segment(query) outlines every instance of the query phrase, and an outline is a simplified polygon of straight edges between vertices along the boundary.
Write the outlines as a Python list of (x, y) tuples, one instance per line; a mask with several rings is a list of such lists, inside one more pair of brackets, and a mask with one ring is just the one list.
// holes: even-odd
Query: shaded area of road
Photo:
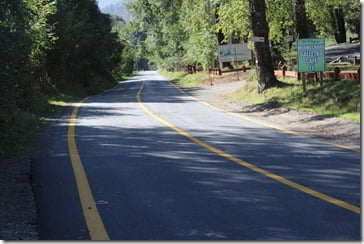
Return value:
[[(204, 106), (183, 95), (154, 72), (144, 72), (114, 90), (103, 95), (88, 99), (80, 109), (76, 127), (76, 137), (79, 153), (90, 183), (93, 194), (110, 238), (116, 240), (209, 240), (214, 239), (239, 240), (360, 240), (360, 215), (318, 199), (238, 165), (209, 151), (147, 116), (140, 108), (135, 97), (142, 81), (147, 81), (141, 95), (143, 103), (154, 113), (196, 137), (218, 148), (265, 169), (353, 204), (360, 206), (360, 154), (332, 147), (247, 122)], [(53, 126), (49, 128), (47, 154), (40, 155), (34, 166), (34, 173), (40, 217), (39, 221), (40, 239), (89, 239), (83, 218), (68, 156), (65, 131), (67, 127), (68, 113)]]

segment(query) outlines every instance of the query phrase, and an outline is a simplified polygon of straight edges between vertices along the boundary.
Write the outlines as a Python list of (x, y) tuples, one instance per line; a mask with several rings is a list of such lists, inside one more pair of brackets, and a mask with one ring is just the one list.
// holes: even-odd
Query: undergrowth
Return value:
[[(31, 148), (35, 141), (36, 136), (42, 124), (45, 120), (48, 117), (53, 113), (63, 107), (67, 106), (70, 101), (82, 98), (90, 95), (94, 95), (111, 88), (119, 83), (116, 82), (105, 82), (97, 84), (96, 82), (91, 84), (87, 87), (82, 87), (78, 85), (71, 85), (69, 84), (60, 88), (56, 91), (46, 94), (39, 92), (35, 94), (29, 106), (25, 109), (13, 111), (12, 115), (7, 116), (6, 119), (0, 120), (0, 131), (1, 135), (0, 140), (0, 159), (16, 156)], [(120, 78), (119, 82), (128, 78), (130, 76)]]

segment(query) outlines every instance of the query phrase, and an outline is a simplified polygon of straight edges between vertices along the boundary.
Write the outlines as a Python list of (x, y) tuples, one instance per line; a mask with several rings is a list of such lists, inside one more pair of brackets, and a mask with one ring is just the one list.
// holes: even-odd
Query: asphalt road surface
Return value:
[(201, 103), (183, 94), (155, 72), (142, 72), (112, 90), (69, 107), (63, 114), (59, 115), (45, 128), (41, 139), (42, 151), (33, 161), (33, 181), (39, 214), (38, 223), (40, 238), (46, 240), (87, 240), (91, 239), (132, 240), (361, 240), (360, 203), (360, 153), (299, 136), (237, 117)]

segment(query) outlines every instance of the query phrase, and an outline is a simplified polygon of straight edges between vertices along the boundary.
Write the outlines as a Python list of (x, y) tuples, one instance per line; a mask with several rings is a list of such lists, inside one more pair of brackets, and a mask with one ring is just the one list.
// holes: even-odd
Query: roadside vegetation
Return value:
[(123, 75), (127, 75), (133, 72), (134, 62), (134, 51), (121, 33), (124, 29), (125, 23), (122, 19), (103, 14), (99, 10), (95, 1), (85, 0), (61, 0), (57, 1), (41, 0), (5, 0), (0, 3), (0, 132), (0, 158), (10, 157), (19, 154), (31, 145), (32, 141), (44, 118), (61, 106), (74, 99), (98, 93), (116, 85)]
[[(309, 81), (307, 85), (307, 89), (306, 93), (303, 93), (302, 88), (302, 82), (294, 78), (285, 78), (283, 81), (289, 85), (281, 88), (272, 88), (260, 94), (256, 91), (256, 80), (252, 74), (252, 77), (243, 88), (232, 94), (230, 98), (235, 100), (242, 101), (247, 104), (262, 104), (271, 103), (275, 106), (279, 106), (288, 107), (302, 111), (311, 112), (320, 115), (325, 115), (338, 117), (350, 120), (355, 122), (360, 123), (360, 83), (355, 80), (342, 80), (338, 81), (330, 80), (324, 80), (323, 85), (315, 84), (313, 80)], [(283, 76), (278, 79), (283, 79)]]
[[(283, 80), (287, 85), (283, 87), (278, 87), (269, 89), (259, 94), (256, 88), (257, 84), (257, 78), (254, 70), (250, 70), (250, 77), (245, 86), (244, 86), (233, 94), (230, 95), (230, 99), (240, 101), (247, 105), (266, 104), (271, 104), (275, 107), (289, 107), (293, 109), (314, 113), (320, 115), (324, 115), (338, 117), (360, 123), (360, 88), (360, 83), (356, 80), (342, 80), (338, 81), (330, 80), (324, 80), (323, 85), (316, 84), (313, 80), (309, 80), (307, 84), (307, 90), (305, 95), (302, 90), (302, 81), (297, 81), (297, 78), (282, 77), (278, 77), (279, 80)], [(171, 79), (174, 84), (184, 87), (196, 87), (200, 86), (209, 78), (208, 74), (202, 72), (194, 74), (188, 74), (184, 72), (173, 72), (161, 71), (162, 74)], [(224, 76), (213, 76), (214, 79), (222, 78)]]
[[(134, 16), (133, 24), (141, 27), (140, 31), (144, 33), (143, 38), (138, 43), (140, 49), (161, 69), (175, 72), (174, 74), (166, 73), (177, 84), (183, 86), (198, 86), (204, 80), (208, 79), (207, 71), (211, 68), (224, 68), (219, 63), (217, 47), (227, 43), (247, 43), (258, 61), (257, 66), (260, 72), (254, 75), (251, 82), (231, 97), (252, 104), (273, 102), (280, 106), (288, 106), (296, 109), (313, 112), (318, 114), (336, 116), (360, 122), (360, 84), (356, 81), (347, 80), (337, 81), (325, 80), (322, 86), (309, 81), (306, 94), (302, 94), (302, 84), (293, 79), (274, 77), (274, 69), (283, 68), (282, 63), (288, 71), (297, 70), (297, 60), (296, 40), (304, 38), (325, 38), (326, 46), (348, 43), (360, 36), (360, 2), (356, 0), (333, 1), (329, 0), (284, 0), (280, 1), (266, 0), (249, 1), (245, 0), (182, 0), (136, 0), (130, 5)], [(355, 66), (350, 63), (327, 64), (327, 71), (331, 71), (338, 66), (342, 72), (352, 71), (356, 73), (360, 65)], [(186, 74), (179, 72), (187, 67), (194, 67), (205, 71), (197, 74)], [(241, 68), (244, 62), (230, 62), (230, 67)], [(262, 37), (261, 41), (253, 42), (251, 37)], [(252, 65), (256, 60), (250, 60)]]
[(158, 71), (163, 75), (171, 79), (171, 81), (175, 84), (179, 86), (188, 87), (196, 87), (201, 85), (203, 80), (208, 79), (209, 77), (207, 73), (203, 72), (199, 72), (195, 74), (188, 74), (185, 72), (170, 72), (163, 70)]

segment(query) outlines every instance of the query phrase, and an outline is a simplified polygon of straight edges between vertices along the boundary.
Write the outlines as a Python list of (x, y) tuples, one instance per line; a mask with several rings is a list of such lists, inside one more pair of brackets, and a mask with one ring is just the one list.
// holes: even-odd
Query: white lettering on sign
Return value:
[(299, 46), (297, 47), (299, 51), (300, 50), (308, 50), (321, 49), (325, 49), (325, 45), (314, 45), (312, 46), (308, 45), (306, 46)]
[(300, 56), (304, 57), (321, 56), (322, 54), (322, 52), (318, 51), (302, 51), (301, 53), (300, 51)]
[(317, 58), (307, 58), (306, 60), (305, 58), (305, 63), (308, 64), (315, 64), (317, 62)]

